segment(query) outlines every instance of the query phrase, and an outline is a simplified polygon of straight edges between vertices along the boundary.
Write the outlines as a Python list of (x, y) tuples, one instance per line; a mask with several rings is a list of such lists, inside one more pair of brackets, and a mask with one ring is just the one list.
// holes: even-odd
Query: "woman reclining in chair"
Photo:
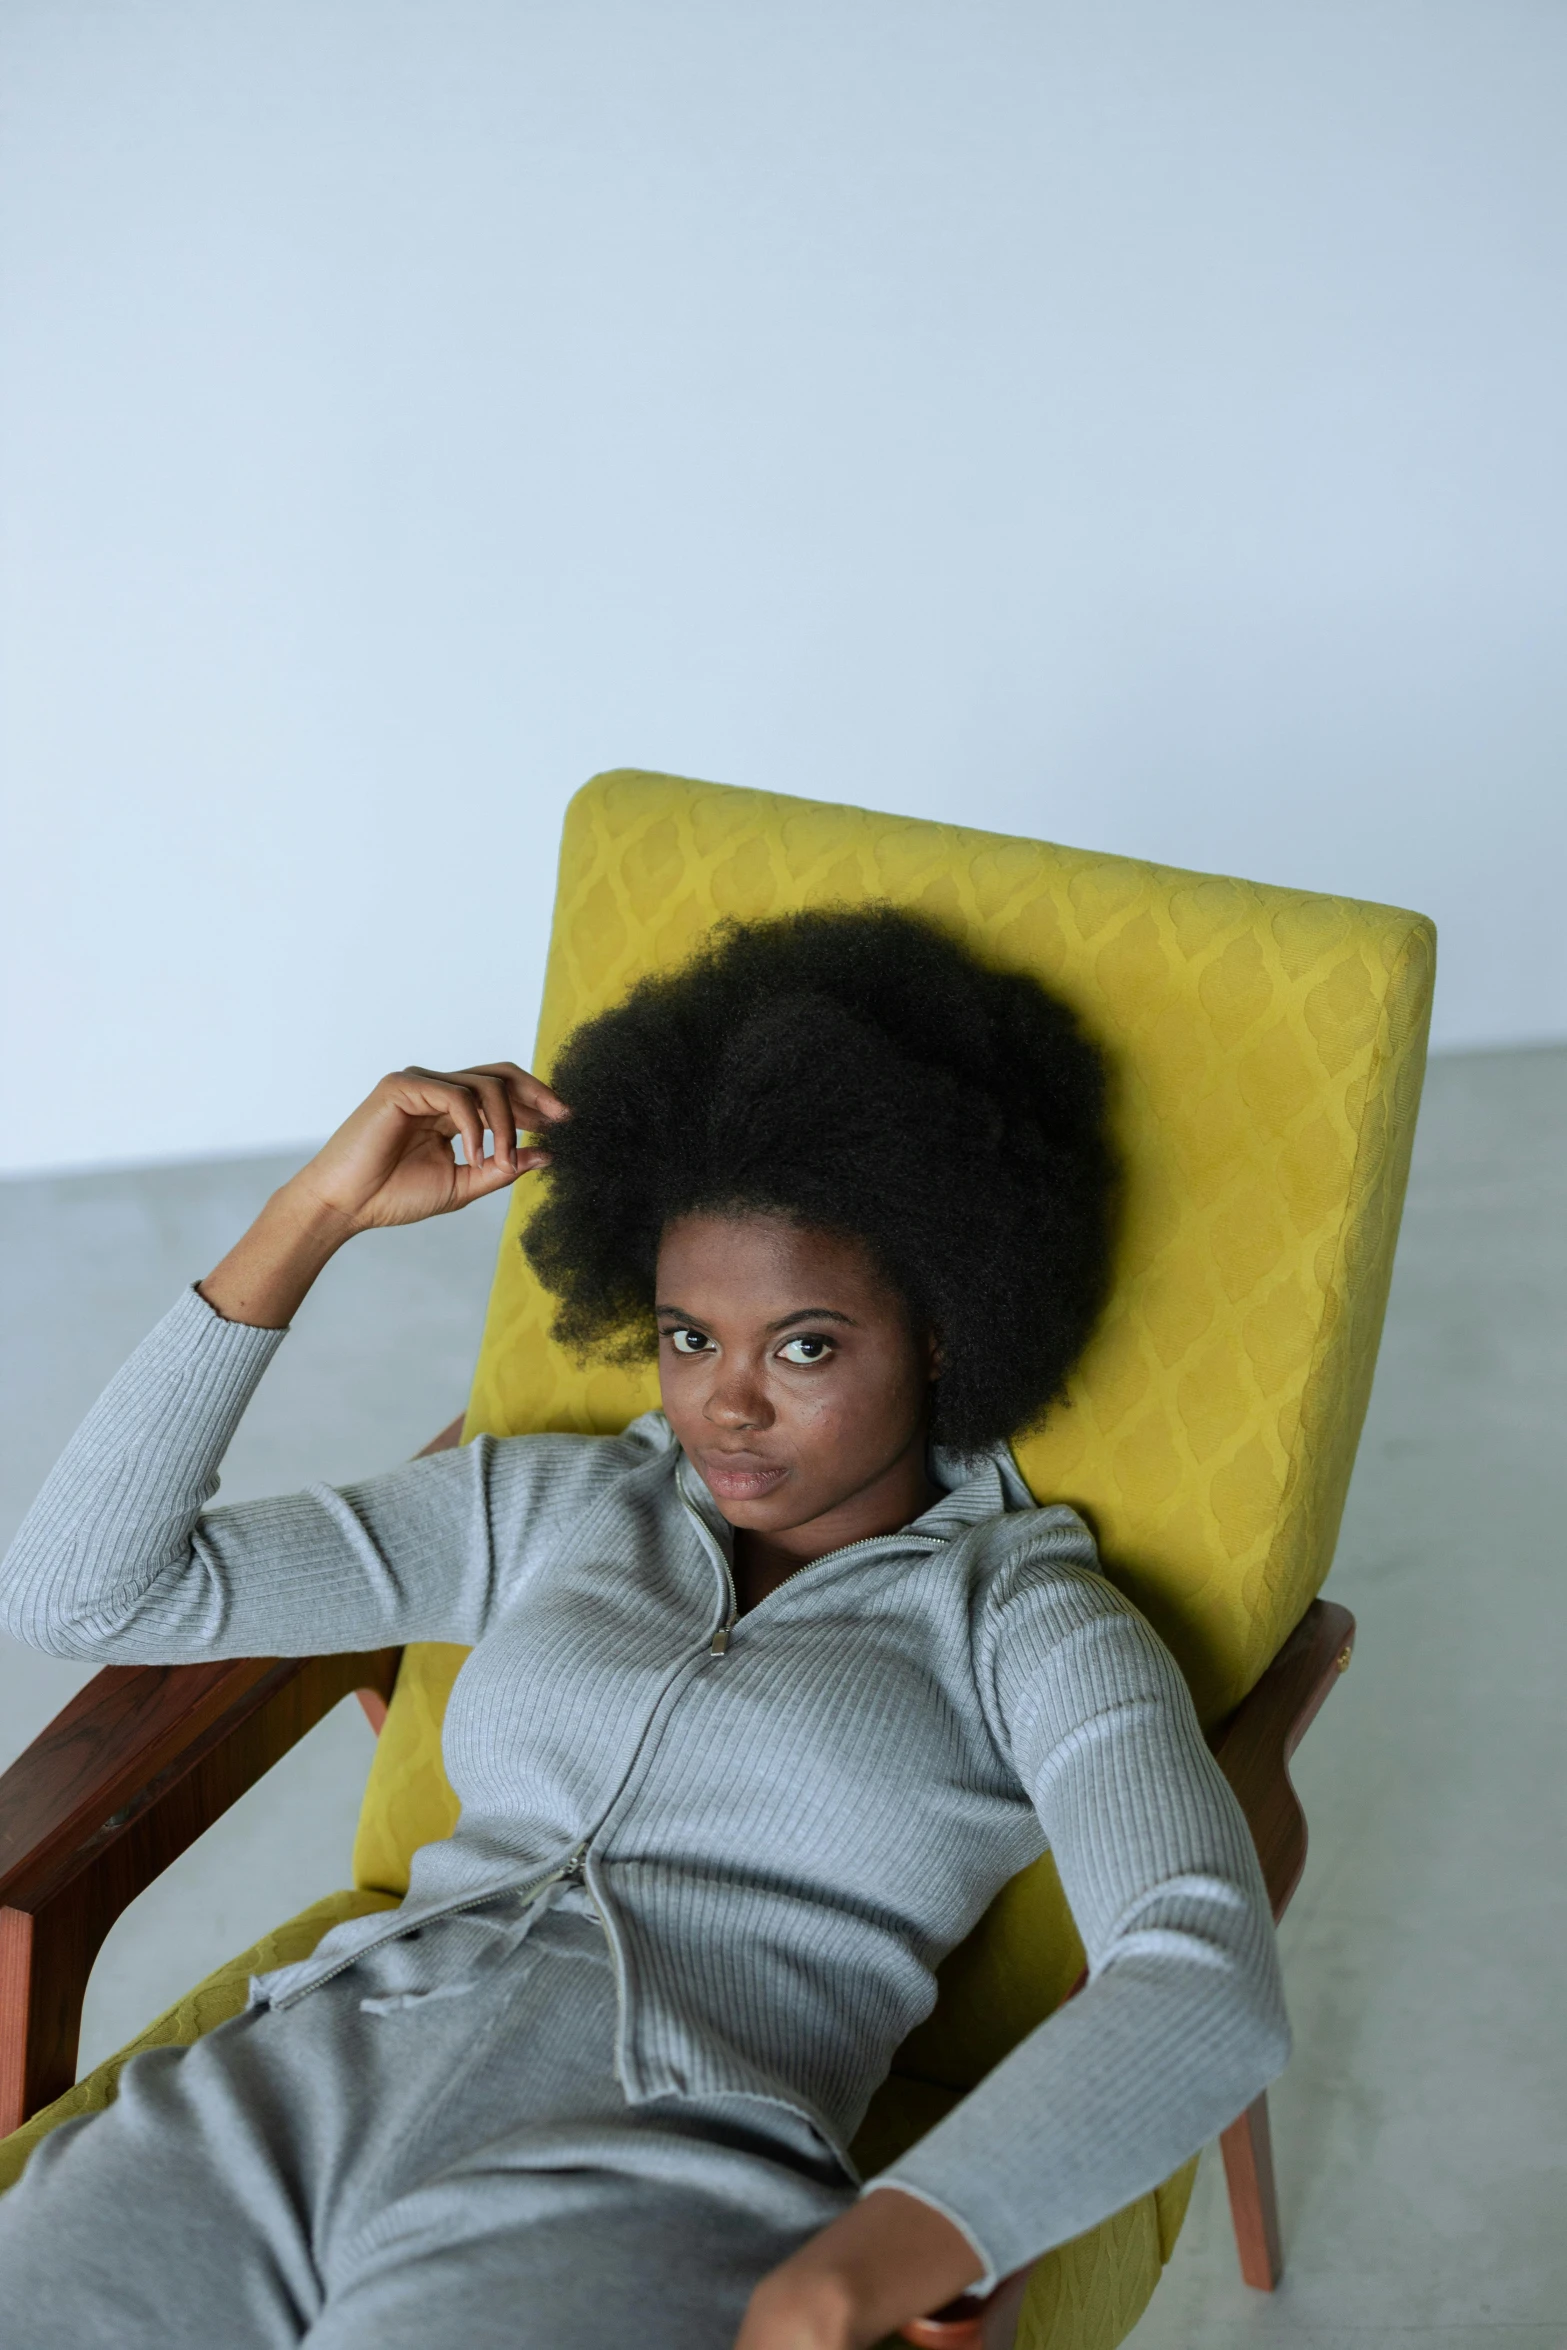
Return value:
[[(1099, 1061), (1064, 1009), (1030, 980), (989, 970), (919, 920), (874, 908), (736, 927), (575, 1035), (549, 1088), (511, 1064), (388, 1077), (138, 1350), (76, 1435), (21, 1532), (2, 1578), (6, 1626), (53, 1654), (128, 1664), (471, 1642), (444, 1726), (459, 1828), (418, 1855), (403, 1908), (338, 1926), (308, 1960), (255, 1982), (250, 2009), (195, 2044), (134, 2059), (109, 2110), (51, 2134), (0, 2211), (5, 2350), (610, 2350), (854, 2350), (1085, 2230), (1165, 2178), (1257, 2096), (1287, 2053), (1272, 1929), (1252, 1845), (1167, 1651), (1098, 1571), (1091, 1535), (1069, 1507), (1034, 1507), (1005, 1443), (1057, 1397), (1105, 1292), (1113, 1186)], [(315, 1274), (354, 1232), (448, 1211), (552, 1162), (525, 1244), (572, 1344), (624, 1356), (657, 1347), (664, 1406), (614, 1437), (483, 1438), (357, 1486), (209, 1510), (226, 1444)], [(1090, 1981), (905, 2156), (862, 2188), (845, 2151), (901, 2040), (930, 2009), (936, 1964), (1048, 1845), (1089, 1953)]]

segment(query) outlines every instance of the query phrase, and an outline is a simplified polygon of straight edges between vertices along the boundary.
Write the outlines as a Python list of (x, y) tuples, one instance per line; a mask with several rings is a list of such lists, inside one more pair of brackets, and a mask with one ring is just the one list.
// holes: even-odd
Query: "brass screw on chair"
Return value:
[(1338, 1655), (1336, 1659), (1336, 1670), (1341, 1673), (1349, 1667), (1353, 1652), (1351, 1646), (1345, 1646)]

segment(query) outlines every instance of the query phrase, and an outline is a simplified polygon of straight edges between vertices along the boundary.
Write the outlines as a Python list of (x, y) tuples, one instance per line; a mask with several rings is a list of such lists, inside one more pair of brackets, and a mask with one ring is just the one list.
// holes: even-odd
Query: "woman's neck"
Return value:
[(740, 1612), (745, 1613), (802, 1568), (855, 1542), (897, 1532), (938, 1501), (942, 1489), (931, 1479), (923, 1442), (881, 1477), (821, 1515), (797, 1527), (775, 1530), (736, 1527), (733, 1534), (734, 1576)]

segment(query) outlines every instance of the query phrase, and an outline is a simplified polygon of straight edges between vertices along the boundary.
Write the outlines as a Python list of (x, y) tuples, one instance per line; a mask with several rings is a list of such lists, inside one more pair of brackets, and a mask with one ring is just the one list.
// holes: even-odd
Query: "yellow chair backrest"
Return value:
[[(1256, 1680), (1320, 1586), (1330, 1562), (1375, 1361), (1418, 1105), (1434, 968), (1433, 927), (1409, 912), (946, 826), (651, 774), (621, 771), (586, 785), (568, 809), (535, 1068), (546, 1075), (565, 1036), (649, 970), (676, 967), (716, 920), (879, 899), (925, 911), (996, 963), (1029, 971), (1073, 1004), (1110, 1059), (1128, 1195), (1113, 1302), (1060, 1407), (1017, 1450), (1034, 1494), (1077, 1504), (1096, 1529), (1108, 1571), (1171, 1643), (1209, 1720), (1227, 1712)], [(947, 1963), (939, 2012), (917, 2037), (918, 2070), (961, 2087), (1060, 2001), (1081, 1961), (1052, 1870), (1044, 1864), (1015, 1881), (973, 1939)], [(529, 1187), (521, 1187), (503, 1241), (465, 1432), (612, 1431), (657, 1400), (655, 1372), (580, 1365), (550, 1339), (551, 1307), (517, 1245)], [(358, 1882), (403, 1891), (411, 1849), (456, 1819), (438, 1756), (439, 1719), (461, 1652), (410, 1651), (372, 1777), (356, 1860)]]

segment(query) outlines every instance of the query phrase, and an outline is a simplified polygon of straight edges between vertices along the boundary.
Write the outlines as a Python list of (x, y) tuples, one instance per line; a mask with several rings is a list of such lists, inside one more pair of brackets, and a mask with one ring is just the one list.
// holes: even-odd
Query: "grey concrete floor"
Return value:
[(1445, 1057), (1432, 1063), (1379, 1371), (1329, 1591), (1358, 1616), (1357, 1657), (1299, 1752), (1294, 1774), (1312, 1829), (1307, 1873), (1281, 1933), (1297, 2054), (1271, 2097), (1288, 2271), (1275, 2296), (1251, 2294), (1237, 2278), (1217, 2154), (1205, 2157), (1191, 2215), (1167, 2275), (1133, 2340), (1137, 2350), (1355, 2350), (1432, 2343), (1446, 2350), (1534, 2350), (1567, 2342), (1567, 1894), (1567, 1754), (1561, 1693), (1567, 1669), (1567, 1051)]
[[(1567, 2341), (1567, 2023), (1562, 2020), (1567, 1773), (1559, 1693), (1567, 1657), (1561, 1528), (1567, 1495), (1567, 1050), (1449, 1057), (1433, 1063), (1382, 1360), (1330, 1589), (1361, 1621), (1356, 1661), (1300, 1752), (1295, 1773), (1313, 1828), (1308, 1875), (1282, 1932), (1298, 2052), (1272, 2099), (1289, 2272), (1276, 2296), (1251, 2295), (1237, 2279), (1217, 2157), (1205, 2158), (1191, 2217), (1166, 2279), (1133, 2339), (1137, 2350), (1359, 2350), (1430, 2343), (1446, 2350), (1522, 2350)], [(291, 1162), (278, 1159), (0, 1184), (1, 1539), (95, 1390), (181, 1284), (206, 1269)], [(464, 1217), (360, 1242), (329, 1270), (253, 1407), (224, 1476), (227, 1498), (364, 1472), (414, 1451), (462, 1402), (493, 1260), (499, 1202)], [(207, 1968), (347, 1875), (347, 1854), (371, 1742), (351, 1703), (334, 1715), (121, 1921), (94, 1975), (83, 2063), (115, 2046)], [(12, 1648), (0, 1650), (0, 1763), (21, 1747), (85, 1675)]]

